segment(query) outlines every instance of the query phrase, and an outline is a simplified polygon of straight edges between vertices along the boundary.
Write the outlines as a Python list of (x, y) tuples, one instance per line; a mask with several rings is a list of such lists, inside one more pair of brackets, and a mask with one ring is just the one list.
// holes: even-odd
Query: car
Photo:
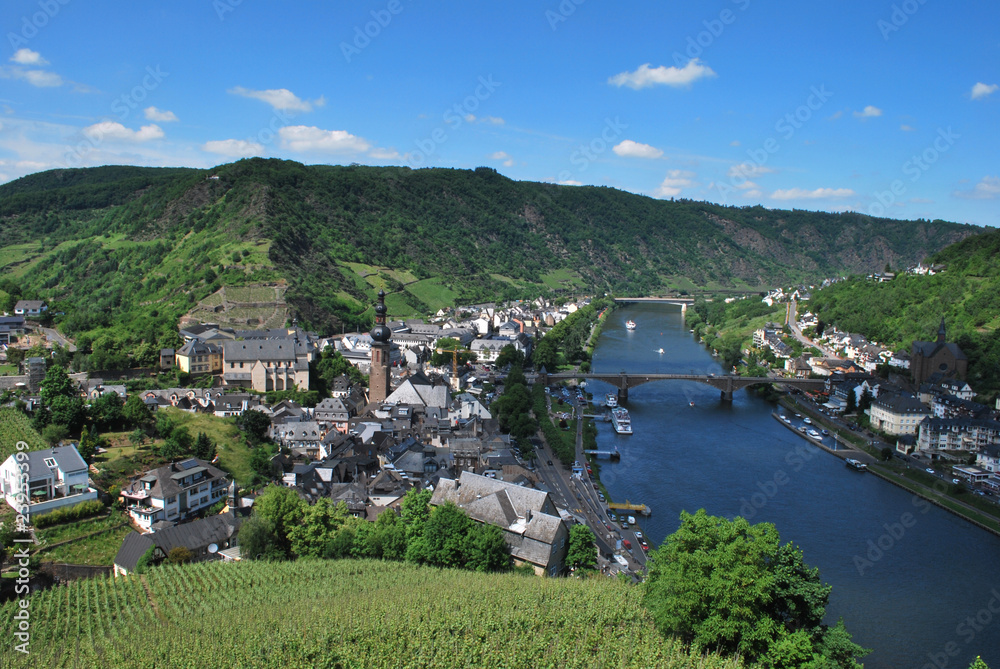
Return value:
[(935, 470), (932, 468), (927, 468), (924, 470), (928, 473), (933, 474), (935, 473)]
[(637, 531), (634, 533), (637, 539), (643, 539), (643, 535), (642, 532), (637, 530)]
[(608, 513), (609, 517), (612, 522), (617, 522), (617, 518), (616, 514), (612, 513)]
[(548, 466), (552, 466), (553, 465), (553, 461), (549, 460), (547, 460), (547, 464)]
[(629, 529), (629, 525), (627, 521), (622, 521), (621, 525), (623, 530), (627, 530)]
[(632, 550), (631, 542), (627, 539), (622, 539), (622, 543), (625, 548), (630, 551)]
[(953, 478), (952, 481), (953, 484), (959, 484), (960, 482), (960, 480), (956, 478)]
[(610, 523), (606, 523), (605, 526), (608, 532), (614, 531)]
[(640, 545), (643, 551), (648, 552), (650, 548), (648, 544), (644, 541), (643, 540), (640, 544)]

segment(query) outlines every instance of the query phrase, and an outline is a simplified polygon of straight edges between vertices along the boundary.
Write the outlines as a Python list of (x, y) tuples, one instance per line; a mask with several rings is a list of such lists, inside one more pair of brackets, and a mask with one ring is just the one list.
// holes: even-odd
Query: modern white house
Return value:
[(152, 470), (121, 491), (129, 514), (140, 528), (149, 531), (155, 523), (162, 521), (179, 521), (196, 512), (226, 498), (229, 482), (226, 473), (201, 459), (191, 458)]
[(74, 445), (29, 452), (19, 451), (7, 458), (0, 467), (0, 491), (9, 505), (20, 513), (25, 505), (30, 517), (97, 498), (97, 490), (89, 486), (88, 467)]
[(45, 302), (37, 300), (18, 300), (14, 309), (14, 314), (18, 316), (29, 317), (37, 317), (43, 314), (48, 308)]

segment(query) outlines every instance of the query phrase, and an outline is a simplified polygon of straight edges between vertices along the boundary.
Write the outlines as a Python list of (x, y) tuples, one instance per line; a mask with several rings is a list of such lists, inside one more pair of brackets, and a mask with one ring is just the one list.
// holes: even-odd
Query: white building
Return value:
[(97, 498), (97, 490), (89, 486), (88, 466), (74, 446), (68, 446), (29, 452), (20, 451), (8, 457), (0, 467), (0, 490), (8, 504), (19, 513), (26, 504), (28, 516), (32, 516)]
[(227, 497), (229, 481), (226, 474), (206, 461), (194, 458), (161, 467), (150, 471), (120, 492), (126, 503), (129, 514), (138, 526), (149, 531), (154, 523), (161, 521), (178, 521)]

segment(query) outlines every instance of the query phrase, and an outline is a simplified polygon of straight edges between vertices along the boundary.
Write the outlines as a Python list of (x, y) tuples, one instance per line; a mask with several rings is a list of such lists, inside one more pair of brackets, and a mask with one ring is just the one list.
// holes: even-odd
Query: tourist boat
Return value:
[(617, 397), (615, 393), (610, 393), (606, 395), (605, 401), (606, 407), (613, 408), (618, 406), (618, 402)]
[(611, 416), (612, 424), (617, 434), (632, 434), (632, 430), (628, 410), (622, 407), (617, 407), (612, 409)]
[(626, 321), (625, 325), (627, 330), (635, 330), (636, 328), (636, 323), (630, 319), (630, 320)]
[(851, 458), (847, 458), (845, 461), (846, 466), (847, 466), (858, 471), (866, 471), (868, 466), (858, 460)]

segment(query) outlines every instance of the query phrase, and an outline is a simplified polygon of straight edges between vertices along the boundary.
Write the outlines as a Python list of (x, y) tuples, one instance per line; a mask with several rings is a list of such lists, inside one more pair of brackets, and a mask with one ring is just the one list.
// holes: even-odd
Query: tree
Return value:
[(236, 423), (240, 430), (244, 432), (247, 440), (253, 447), (267, 440), (267, 434), (271, 424), (270, 418), (261, 411), (253, 410), (246, 410), (237, 419)]
[(854, 389), (849, 389), (847, 393), (845, 411), (845, 415), (855, 413), (857, 408), (856, 395)]
[(169, 550), (167, 555), (166, 562), (170, 564), (185, 564), (192, 561), (194, 557), (193, 553), (186, 547), (182, 546), (177, 546)]
[[(424, 527), (423, 535), (416, 540), (418, 546), (414, 551), (417, 561), (437, 566), (459, 568), (465, 567), (467, 562), (466, 535), (470, 533), (472, 521), (466, 516), (463, 510), (450, 501), (433, 508)], [(411, 559), (408, 551), (407, 559)]]
[(273, 532), (284, 555), (289, 555), (291, 550), (291, 543), (289, 537), (289, 532), (302, 521), (305, 504), (293, 489), (279, 486), (271, 485), (256, 499), (254, 506), (255, 511), (264, 519), (273, 524)]
[(512, 344), (506, 344), (500, 351), (494, 363), (497, 368), (503, 368), (508, 365), (517, 366), (522, 366), (525, 360), (524, 352), (519, 350)]
[(893, 452), (890, 447), (883, 447), (880, 452), (880, 459), (883, 461), (887, 461), (891, 460)]
[(872, 399), (871, 393), (867, 386), (863, 386), (863, 387), (860, 399), (858, 402), (858, 410), (862, 411), (862, 412), (867, 410), (870, 408)]
[(194, 453), (197, 458), (208, 461), (214, 459), (216, 452), (216, 444), (203, 432), (199, 432), (194, 444)]
[(507, 571), (511, 565), (511, 557), (502, 530), (494, 525), (473, 522), (471, 529), (467, 535), (465, 548), (466, 558), (466, 568), (473, 570), (483, 572)]
[(104, 432), (120, 429), (124, 423), (123, 400), (116, 392), (106, 392), (90, 403), (88, 414), (99, 431)]
[(314, 504), (310, 506), (304, 506), (301, 521), (288, 529), (288, 536), (292, 552), (295, 556), (322, 557), (325, 548), (334, 534), (344, 523), (349, 514), (346, 506), (343, 502), (335, 506), (329, 499), (321, 498)]
[(285, 555), (274, 532), (274, 523), (264, 518), (255, 510), (253, 514), (242, 523), (238, 534), (238, 538), (240, 547), (241, 559), (248, 560), (284, 560)]
[(443, 337), (436, 342), (435, 347), (435, 351), (431, 357), (431, 364), (437, 366), (450, 365), (453, 361), (453, 355), (452, 351), (458, 351), (457, 358), (459, 365), (464, 365), (476, 359), (476, 355), (470, 351), (458, 340), (450, 337)]
[(154, 566), (155, 562), (155, 546), (150, 546), (137, 561), (136, 568), (136, 574), (145, 574), (151, 566)]
[(406, 556), (407, 542), (406, 527), (400, 517), (391, 509), (385, 509), (378, 517), (374, 524), (374, 530), (367, 538), (370, 543), (370, 551), (373, 557), (391, 560), (403, 560)]
[(48, 404), (51, 417), (51, 423), (65, 426), (70, 433), (75, 434), (79, 433), (86, 419), (87, 411), (82, 399), (74, 396), (64, 396), (60, 395), (53, 398)]
[(51, 424), (44, 427), (40, 433), (43, 439), (48, 443), (54, 446), (58, 444), (69, 436), (69, 432), (65, 425)]
[(597, 549), (594, 534), (587, 525), (577, 524), (570, 529), (568, 550), (565, 564), (572, 570), (577, 571), (588, 571), (596, 569), (597, 563)]
[(69, 398), (77, 396), (77, 389), (76, 384), (67, 374), (64, 368), (58, 365), (54, 365), (48, 368), (44, 380), (40, 382), (40, 395), (44, 403), (51, 404), (52, 400), (57, 397), (64, 397)]
[(143, 400), (138, 393), (133, 393), (127, 399), (122, 410), (123, 417), (127, 425), (139, 429), (147, 427), (152, 421), (152, 416), (148, 408)]
[(855, 669), (854, 659), (869, 652), (852, 642), (841, 625), (832, 630), (821, 623), (831, 588), (820, 581), (817, 569), (806, 566), (800, 550), (791, 544), (781, 545), (777, 529), (770, 523), (751, 524), (741, 516), (731, 520), (710, 516), (700, 509), (696, 514), (681, 513), (681, 526), (658, 550), (652, 551), (644, 599), (660, 632), (679, 637), (697, 647), (743, 657), (748, 662), (764, 661), (765, 666), (804, 667), (826, 653), (827, 666)]

